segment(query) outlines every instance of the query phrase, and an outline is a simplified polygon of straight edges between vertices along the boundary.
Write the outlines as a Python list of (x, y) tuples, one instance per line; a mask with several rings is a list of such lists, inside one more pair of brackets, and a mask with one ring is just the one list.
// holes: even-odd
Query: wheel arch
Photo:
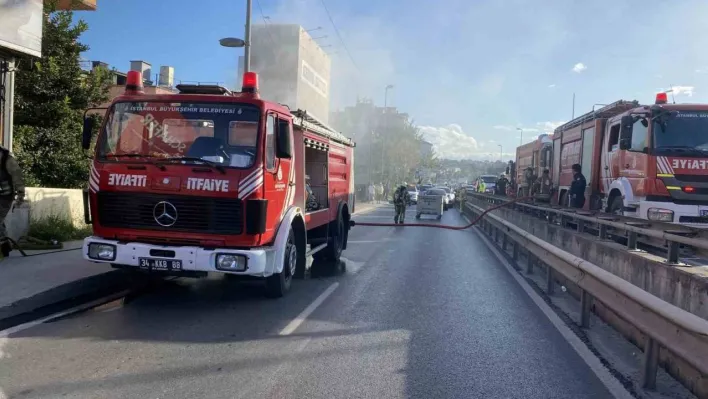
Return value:
[(295, 231), (295, 239), (298, 246), (298, 253), (304, 254), (307, 243), (306, 231), (306, 227), (301, 207), (293, 206), (285, 213), (278, 229), (274, 243), (275, 250), (272, 264), (273, 268), (272, 273), (279, 273), (283, 271), (285, 252), (285, 248), (289, 232), (291, 228)]

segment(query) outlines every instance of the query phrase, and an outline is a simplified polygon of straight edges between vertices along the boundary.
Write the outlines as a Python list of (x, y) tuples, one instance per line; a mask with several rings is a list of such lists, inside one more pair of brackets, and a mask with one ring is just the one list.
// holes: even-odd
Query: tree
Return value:
[(21, 58), (16, 75), (14, 126), (14, 150), (29, 185), (64, 188), (82, 188), (88, 180), (88, 159), (81, 147), (81, 137), (83, 122), (83, 112), (88, 108), (107, 101), (111, 74), (105, 69), (97, 68), (88, 73), (80, 68), (80, 55), (90, 47), (79, 42), (79, 38), (89, 27), (82, 19), (74, 23), (72, 12), (53, 12), (52, 4), (45, 6), (41, 59), (29, 57)]

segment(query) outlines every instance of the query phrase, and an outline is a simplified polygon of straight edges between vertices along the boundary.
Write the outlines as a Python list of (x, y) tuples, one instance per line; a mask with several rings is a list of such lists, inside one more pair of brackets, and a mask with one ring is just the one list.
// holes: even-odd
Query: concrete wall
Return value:
[(27, 203), (11, 212), (6, 219), (5, 223), (8, 234), (11, 238), (16, 239), (27, 234), (31, 221), (36, 221), (46, 217), (54, 215), (66, 217), (72, 220), (75, 226), (80, 227), (84, 227), (83, 199), (82, 190), (76, 189), (62, 189), (50, 188), (28, 187), (26, 190), (26, 195)]

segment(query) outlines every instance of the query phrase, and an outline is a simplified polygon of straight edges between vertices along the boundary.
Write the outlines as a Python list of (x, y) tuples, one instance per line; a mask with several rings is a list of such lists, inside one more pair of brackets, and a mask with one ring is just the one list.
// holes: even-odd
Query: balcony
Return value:
[(58, 0), (56, 8), (58, 10), (67, 10), (90, 11), (95, 11), (97, 7), (96, 2), (98, 0)]

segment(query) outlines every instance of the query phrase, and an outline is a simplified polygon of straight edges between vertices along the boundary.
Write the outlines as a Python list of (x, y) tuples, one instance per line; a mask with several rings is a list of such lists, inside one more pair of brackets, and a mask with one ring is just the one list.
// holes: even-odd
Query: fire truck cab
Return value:
[(585, 207), (651, 220), (703, 226), (708, 224), (708, 105), (698, 104), (667, 104), (667, 93), (659, 93), (654, 105), (641, 105), (635, 101), (618, 101), (579, 117), (556, 129), (554, 136), (554, 148), (553, 177), (560, 188), (558, 200), (563, 206), (568, 203), (567, 191), (573, 178), (571, 166), (576, 163), (580, 164), (587, 183)]
[[(176, 94), (144, 95), (139, 72), (129, 72), (125, 94), (114, 100), (107, 111), (96, 141), (89, 182), (84, 198), (87, 223), (92, 223), (93, 235), (84, 240), (83, 256), (90, 261), (111, 264), (116, 267), (183, 276), (201, 277), (210, 272), (224, 273), (229, 276), (264, 280), (267, 296), (280, 297), (290, 288), (292, 279), (305, 277), (308, 254), (335, 266), (347, 244), (351, 215), (354, 211), (353, 141), (325, 125), (303, 111), (290, 111), (286, 106), (261, 99), (258, 93), (258, 76), (251, 72), (244, 73), (243, 90), (239, 94), (214, 85), (178, 85)], [(92, 144), (92, 119), (86, 118), (82, 145), (87, 150)]]

